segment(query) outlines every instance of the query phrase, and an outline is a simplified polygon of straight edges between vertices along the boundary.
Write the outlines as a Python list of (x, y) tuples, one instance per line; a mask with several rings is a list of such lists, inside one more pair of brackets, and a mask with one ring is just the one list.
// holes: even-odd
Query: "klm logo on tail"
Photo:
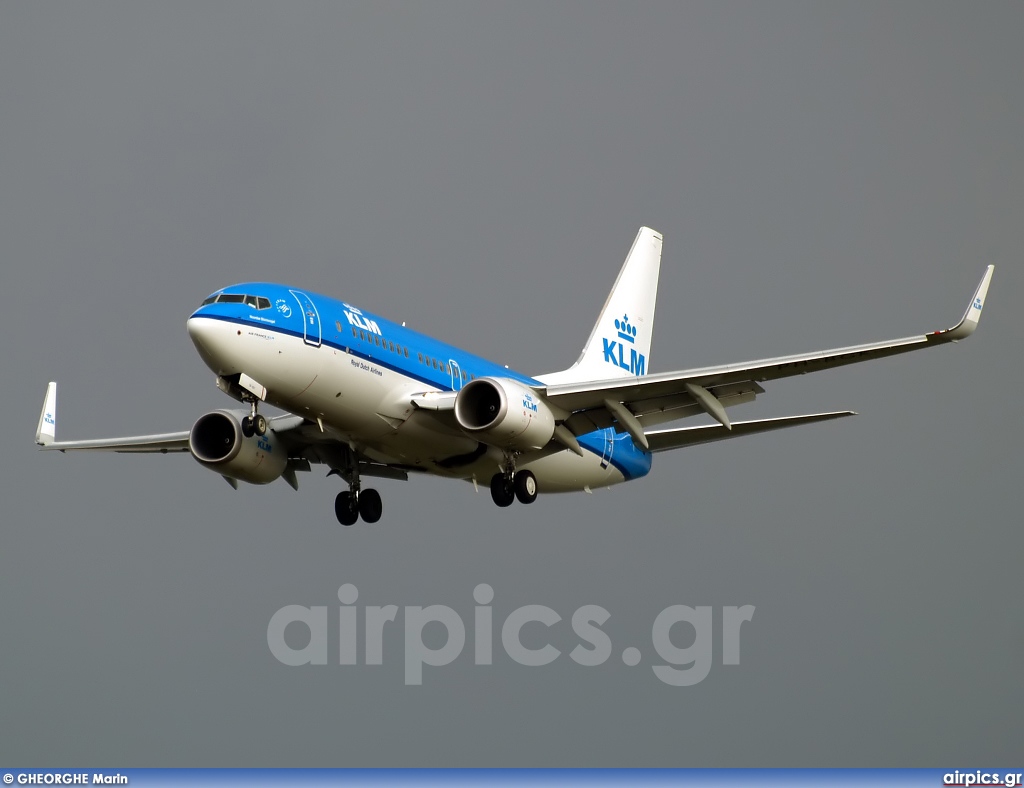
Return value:
[(634, 344), (637, 336), (637, 327), (630, 324), (628, 316), (624, 315), (621, 320), (617, 318), (614, 322), (617, 339), (602, 337), (604, 361), (615, 365), (637, 376), (641, 376), (645, 374), (646, 361), (645, 356), (632, 347), (628, 347), (628, 357), (626, 353), (627, 347), (624, 343)]

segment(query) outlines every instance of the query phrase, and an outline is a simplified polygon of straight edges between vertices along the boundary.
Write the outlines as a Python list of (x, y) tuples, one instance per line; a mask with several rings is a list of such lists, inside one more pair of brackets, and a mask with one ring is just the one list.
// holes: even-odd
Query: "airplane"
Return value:
[[(137, 453), (188, 453), (237, 489), (239, 481), (260, 485), (283, 479), (297, 491), (297, 472), (309, 472), (317, 463), (348, 485), (335, 499), (335, 516), (343, 526), (377, 522), (382, 516), (382, 496), (361, 484), (366, 477), (405, 480), (417, 472), (488, 485), (496, 506), (533, 503), (540, 493), (588, 491), (648, 475), (654, 453), (854, 415), (851, 410), (732, 422), (726, 409), (756, 399), (764, 382), (950, 343), (970, 336), (977, 328), (995, 267), (988, 266), (962, 319), (953, 328), (899, 339), (755, 361), (662, 373), (650, 372), (650, 357), (663, 237), (650, 228), (641, 227), (578, 360), (563, 371), (529, 377), (343, 301), (280, 284), (246, 283), (223, 288), (205, 299), (186, 321), (187, 331), (201, 359), (215, 373), (217, 387), (244, 407), (208, 411), (186, 431), (111, 439), (56, 441), (56, 382), (49, 383), (34, 439), (44, 450)], [(716, 423), (658, 429), (665, 423), (704, 414)], [(259, 409), (264, 402), (286, 412), (268, 419)]]

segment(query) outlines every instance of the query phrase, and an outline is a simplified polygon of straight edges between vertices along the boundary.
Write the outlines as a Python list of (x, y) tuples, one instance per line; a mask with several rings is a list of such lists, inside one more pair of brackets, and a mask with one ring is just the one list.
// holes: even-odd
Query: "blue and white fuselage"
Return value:
[[(479, 378), (506, 378), (532, 389), (544, 387), (544, 383), (337, 299), (271, 283), (244, 283), (216, 292), (188, 318), (187, 330), (204, 362), (223, 379), (244, 373), (266, 387), (266, 401), (283, 410), (323, 424), (376, 462), (413, 468), (450, 477), (487, 482), (503, 462), (503, 453), (428, 411), (421, 411), (413, 404), (415, 396), (425, 391), (458, 392), (468, 383)], [(600, 487), (647, 475), (652, 465), (651, 453), (636, 446), (628, 434), (609, 427), (576, 436), (583, 453), (582, 457), (567, 449), (521, 454), (516, 468), (533, 471), (543, 492), (575, 491)], [(536, 405), (521, 402), (511, 404), (526, 408)], [(245, 298), (224, 300), (225, 294)]]

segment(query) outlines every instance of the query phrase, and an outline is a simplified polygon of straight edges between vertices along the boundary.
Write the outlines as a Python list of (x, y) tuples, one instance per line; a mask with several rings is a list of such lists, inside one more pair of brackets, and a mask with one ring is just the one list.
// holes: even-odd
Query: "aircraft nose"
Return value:
[(236, 371), (232, 361), (233, 351), (238, 352), (231, 345), (229, 341), (233, 332), (227, 324), (221, 321), (205, 317), (193, 316), (187, 320), (186, 328), (191, 339), (204, 363), (219, 375), (231, 374)]
[(209, 333), (209, 328), (206, 324), (209, 322), (193, 316), (187, 320), (186, 325), (187, 332), (194, 343), (198, 344), (202, 341), (203, 335)]
[(212, 343), (212, 327), (209, 325), (210, 321), (193, 316), (186, 321), (186, 328), (189, 336), (196, 348), (205, 359), (210, 351)]

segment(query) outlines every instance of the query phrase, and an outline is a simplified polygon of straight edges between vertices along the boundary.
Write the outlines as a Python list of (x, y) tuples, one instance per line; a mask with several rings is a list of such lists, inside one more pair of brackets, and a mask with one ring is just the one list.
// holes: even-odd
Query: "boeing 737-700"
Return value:
[[(187, 320), (187, 331), (204, 363), (215, 373), (218, 388), (244, 407), (206, 412), (187, 431), (104, 440), (56, 441), (56, 382), (48, 385), (35, 440), (45, 450), (141, 453), (186, 452), (237, 489), (238, 481), (262, 485), (282, 478), (297, 490), (297, 473), (322, 464), (348, 485), (336, 498), (335, 513), (342, 525), (380, 520), (383, 505), (378, 491), (361, 486), (366, 477), (402, 479), (421, 473), (489, 485), (494, 504), (532, 503), (540, 493), (586, 491), (647, 476), (656, 452), (854, 415), (850, 410), (747, 421), (731, 422), (726, 409), (755, 399), (766, 381), (941, 345), (970, 336), (977, 327), (994, 269), (988, 266), (961, 321), (951, 329), (894, 340), (748, 362), (653, 374), (649, 366), (663, 239), (658, 232), (641, 227), (577, 362), (563, 371), (532, 376), (515, 372), (342, 301), (279, 284), (248, 283), (227, 287), (207, 297)], [(657, 429), (661, 424), (703, 413), (716, 423)], [(268, 419), (259, 409), (264, 402), (286, 412)]]

